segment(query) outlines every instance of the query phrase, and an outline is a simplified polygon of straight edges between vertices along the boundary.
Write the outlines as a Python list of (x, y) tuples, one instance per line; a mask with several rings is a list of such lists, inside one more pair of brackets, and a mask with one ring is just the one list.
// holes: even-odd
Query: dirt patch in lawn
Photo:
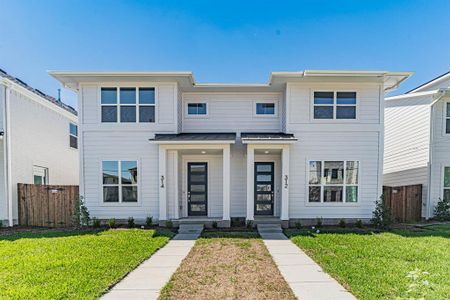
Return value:
[(160, 299), (295, 299), (293, 293), (283, 278), (263, 243), (255, 233), (208, 233), (198, 240), (192, 250), (184, 260), (169, 282), (162, 291)]

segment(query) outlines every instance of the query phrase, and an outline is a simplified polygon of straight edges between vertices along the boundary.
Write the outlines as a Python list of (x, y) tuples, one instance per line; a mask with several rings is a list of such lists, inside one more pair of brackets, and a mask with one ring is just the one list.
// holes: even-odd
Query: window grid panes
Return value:
[(108, 203), (137, 202), (138, 200), (138, 174), (137, 161), (103, 161), (102, 163), (103, 201)]
[(446, 105), (446, 134), (450, 134), (450, 102), (447, 102)]
[(205, 103), (188, 103), (187, 111), (188, 115), (206, 115), (207, 113), (207, 104)]
[(445, 167), (444, 170), (444, 176), (443, 193), (443, 198), (446, 199), (450, 200), (450, 167)]
[(341, 91), (337, 92), (333, 91), (314, 91), (313, 115), (314, 119), (356, 119), (356, 92), (351, 92)]
[(275, 103), (256, 103), (256, 114), (259, 115), (275, 115)]
[(77, 149), (78, 147), (78, 129), (76, 124), (72, 123), (70, 123), (69, 126), (69, 144), (71, 148)]
[(106, 87), (101, 89), (101, 121), (104, 123), (138, 123), (151, 123), (155, 122), (155, 88), (143, 87)]
[(309, 161), (309, 167), (308, 190), (308, 198), (310, 203), (353, 203), (358, 202), (359, 165), (359, 161)]

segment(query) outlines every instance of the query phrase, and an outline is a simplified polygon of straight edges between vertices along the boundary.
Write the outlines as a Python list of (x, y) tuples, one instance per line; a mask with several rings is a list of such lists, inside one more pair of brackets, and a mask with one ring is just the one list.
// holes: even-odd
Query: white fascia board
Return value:
[(385, 98), (386, 101), (393, 100), (403, 99), (417, 97), (432, 95), (436, 94), (439, 91), (437, 90), (432, 90), (434, 91), (420, 92), (409, 94), (405, 94), (394, 96), (389, 97)]
[(264, 140), (246, 139), (241, 139), (243, 145), (244, 144), (270, 144), (274, 145), (287, 144), (293, 144), (297, 142), (297, 140), (270, 140), (266, 139)]

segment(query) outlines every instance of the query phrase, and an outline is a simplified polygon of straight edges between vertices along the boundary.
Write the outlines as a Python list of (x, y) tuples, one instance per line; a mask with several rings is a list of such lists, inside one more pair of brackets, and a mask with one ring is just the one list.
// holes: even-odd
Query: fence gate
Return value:
[(59, 185), (42, 185), (24, 184), (18, 183), (19, 225), (28, 226), (59, 227), (68, 227), (73, 226), (73, 222), (72, 218), (74, 213), (74, 206), (79, 194), (79, 190), (78, 186)]
[(422, 200), (422, 185), (411, 185), (407, 186), (393, 187), (383, 186), (383, 192), (385, 199), (385, 204), (391, 211), (394, 219), (398, 222), (412, 222), (421, 220)]

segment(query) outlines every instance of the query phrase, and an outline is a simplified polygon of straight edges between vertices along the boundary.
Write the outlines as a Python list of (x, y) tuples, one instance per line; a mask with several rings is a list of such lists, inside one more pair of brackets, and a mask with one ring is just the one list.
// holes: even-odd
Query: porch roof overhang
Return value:
[(297, 142), (298, 139), (292, 134), (285, 133), (281, 132), (268, 133), (264, 133), (242, 132), (241, 135), (241, 139), (243, 144), (288, 144)]
[(234, 144), (236, 140), (236, 133), (232, 132), (226, 133), (189, 133), (167, 134), (155, 134), (155, 137), (153, 139), (149, 139), (150, 142), (157, 144)]

